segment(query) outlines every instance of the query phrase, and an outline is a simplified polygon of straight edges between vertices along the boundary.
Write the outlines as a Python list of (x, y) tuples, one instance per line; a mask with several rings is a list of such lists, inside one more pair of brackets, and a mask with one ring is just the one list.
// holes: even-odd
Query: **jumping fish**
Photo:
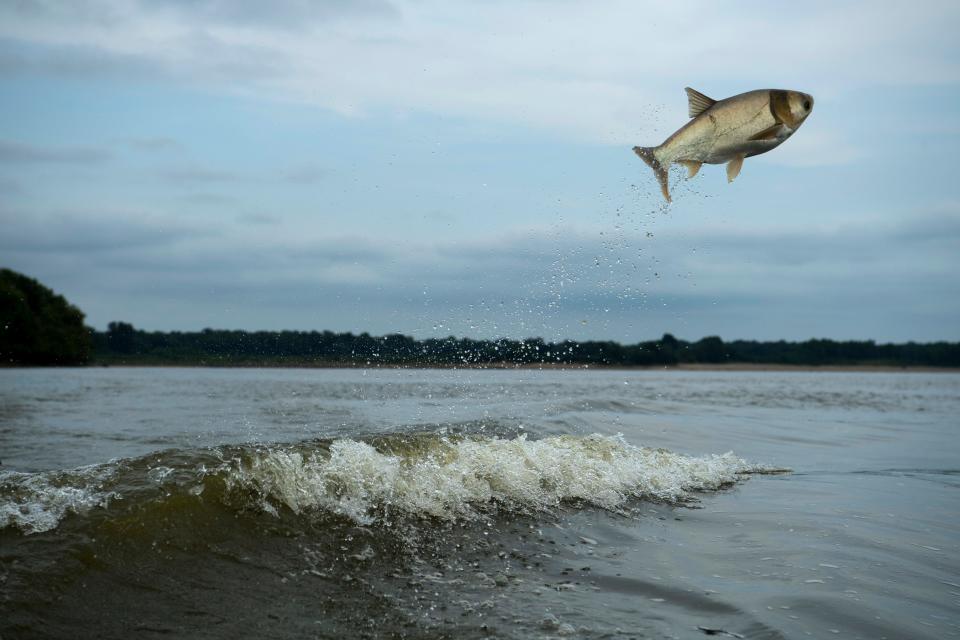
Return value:
[(727, 182), (732, 182), (740, 172), (745, 158), (764, 153), (778, 146), (793, 134), (811, 113), (814, 102), (812, 95), (796, 91), (773, 89), (755, 90), (717, 101), (687, 86), (690, 121), (656, 147), (634, 147), (633, 151), (651, 167), (657, 178), (667, 202), (671, 201), (668, 182), (668, 169), (672, 163), (681, 163), (688, 169), (688, 178), (695, 176), (703, 163), (714, 164), (727, 163)]

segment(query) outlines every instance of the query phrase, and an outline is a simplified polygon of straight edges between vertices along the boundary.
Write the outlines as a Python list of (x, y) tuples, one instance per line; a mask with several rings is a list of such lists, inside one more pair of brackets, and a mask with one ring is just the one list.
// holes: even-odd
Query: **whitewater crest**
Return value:
[(104, 487), (116, 470), (112, 464), (84, 466), (70, 471), (59, 471), (36, 473), (23, 473), (11, 471), (0, 472), (0, 529), (11, 525), (25, 533), (37, 533), (54, 529), (68, 513), (83, 513), (93, 508), (106, 506), (117, 494)]
[(543, 511), (558, 507), (562, 502), (580, 502), (606, 509), (617, 509), (630, 499), (651, 499), (678, 502), (690, 499), (692, 492), (714, 490), (737, 481), (742, 475), (767, 469), (749, 464), (732, 453), (694, 457), (627, 444), (622, 438), (593, 435), (585, 437), (561, 436), (529, 441), (524, 435), (512, 439), (472, 438), (450, 439), (427, 435), (368, 442), (346, 439), (332, 441), (327, 452), (309, 454), (299, 451), (279, 449), (266, 452), (235, 469), (229, 481), (255, 491), (263, 498), (262, 506), (271, 513), (283, 507), (298, 514), (320, 509), (345, 516), (365, 525), (392, 514), (450, 519), (473, 516), (490, 507), (524, 511)]
[(390, 524), (396, 519), (469, 519), (498, 510), (521, 513), (547, 512), (563, 505), (588, 505), (610, 510), (622, 509), (630, 499), (649, 499), (681, 503), (690, 500), (695, 492), (715, 490), (740, 480), (745, 474), (769, 472), (769, 468), (749, 464), (732, 453), (691, 457), (664, 450), (633, 446), (618, 436), (559, 436), (540, 439), (413, 433), (357, 439), (338, 439), (269, 446), (246, 445), (194, 450), (172, 450), (134, 459), (70, 470), (35, 473), (0, 472), (0, 529), (11, 527), (29, 535), (50, 530), (71, 514), (108, 522), (115, 518), (147, 518), (150, 513), (186, 518), (215, 517), (216, 509), (299, 517), (334, 515), (362, 524)]

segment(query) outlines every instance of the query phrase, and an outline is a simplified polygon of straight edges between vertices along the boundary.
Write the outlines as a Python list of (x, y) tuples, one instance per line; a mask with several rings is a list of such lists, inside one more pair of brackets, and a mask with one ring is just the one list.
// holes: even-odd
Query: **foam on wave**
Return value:
[(0, 528), (12, 527), (29, 534), (52, 530), (69, 514), (85, 514), (94, 510), (151, 508), (148, 503), (163, 504), (174, 496), (192, 503), (260, 510), (275, 515), (337, 514), (363, 524), (390, 523), (392, 518), (468, 519), (497, 508), (528, 513), (555, 509), (563, 503), (591, 505), (615, 511), (634, 498), (682, 502), (691, 498), (693, 492), (714, 490), (737, 481), (743, 474), (768, 471), (730, 454), (693, 457), (629, 444), (620, 437), (593, 436), (561, 436), (538, 439), (465, 436), (447, 437), (435, 434), (397, 434), (365, 440), (345, 439), (268, 447), (245, 446), (203, 450), (162, 452), (142, 458), (64, 471), (34, 473), (0, 472)]
[(427, 448), (421, 443), (404, 452), (381, 451), (370, 443), (346, 439), (333, 441), (326, 455), (306, 455), (298, 451), (276, 450), (262, 454), (240, 468), (231, 480), (257, 490), (265, 499), (266, 508), (285, 507), (298, 514), (318, 508), (343, 515), (367, 524), (390, 512), (447, 519), (472, 516), (490, 505), (534, 511), (553, 508), (565, 501), (580, 501), (606, 509), (616, 509), (633, 497), (673, 501), (689, 499), (691, 492), (716, 489), (735, 482), (741, 474), (762, 470), (731, 454), (690, 457), (659, 449), (636, 447), (619, 438), (595, 435), (586, 437), (559, 436), (530, 441), (522, 436), (511, 439), (433, 439)]
[(54, 529), (67, 514), (84, 512), (94, 507), (105, 506), (116, 494), (103, 488), (103, 484), (113, 473), (114, 467), (108, 464), (84, 466), (70, 471), (58, 471), (35, 473), (24, 473), (9, 471), (0, 473), (0, 528), (12, 526), (26, 533), (37, 533)]

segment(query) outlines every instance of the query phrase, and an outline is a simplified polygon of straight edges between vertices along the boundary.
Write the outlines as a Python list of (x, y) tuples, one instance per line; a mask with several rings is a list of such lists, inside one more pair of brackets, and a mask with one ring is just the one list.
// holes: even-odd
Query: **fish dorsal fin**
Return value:
[(690, 87), (686, 87), (685, 90), (688, 96), (689, 108), (689, 118), (695, 118), (716, 103), (716, 101)]

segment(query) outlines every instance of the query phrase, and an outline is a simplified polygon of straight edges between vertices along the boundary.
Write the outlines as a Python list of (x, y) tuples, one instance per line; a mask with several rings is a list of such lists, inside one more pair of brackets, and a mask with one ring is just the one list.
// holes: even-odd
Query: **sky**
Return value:
[[(681, 338), (915, 341), (960, 340), (960, 2), (745, 2), (338, 0), (108, 0), (73, 2), (16, 0), (0, 3), (0, 265), (36, 278), (79, 307), (92, 327), (123, 320), (145, 330), (262, 329), (326, 330), (411, 335), (642, 341), (670, 332)], [(686, 85), (717, 99), (758, 88), (796, 89), (815, 96), (814, 112), (782, 147), (746, 161), (737, 181), (727, 184), (723, 166), (707, 165), (690, 181), (679, 166), (670, 173), (674, 203), (664, 203), (652, 173), (630, 150), (658, 144), (687, 121)]]

